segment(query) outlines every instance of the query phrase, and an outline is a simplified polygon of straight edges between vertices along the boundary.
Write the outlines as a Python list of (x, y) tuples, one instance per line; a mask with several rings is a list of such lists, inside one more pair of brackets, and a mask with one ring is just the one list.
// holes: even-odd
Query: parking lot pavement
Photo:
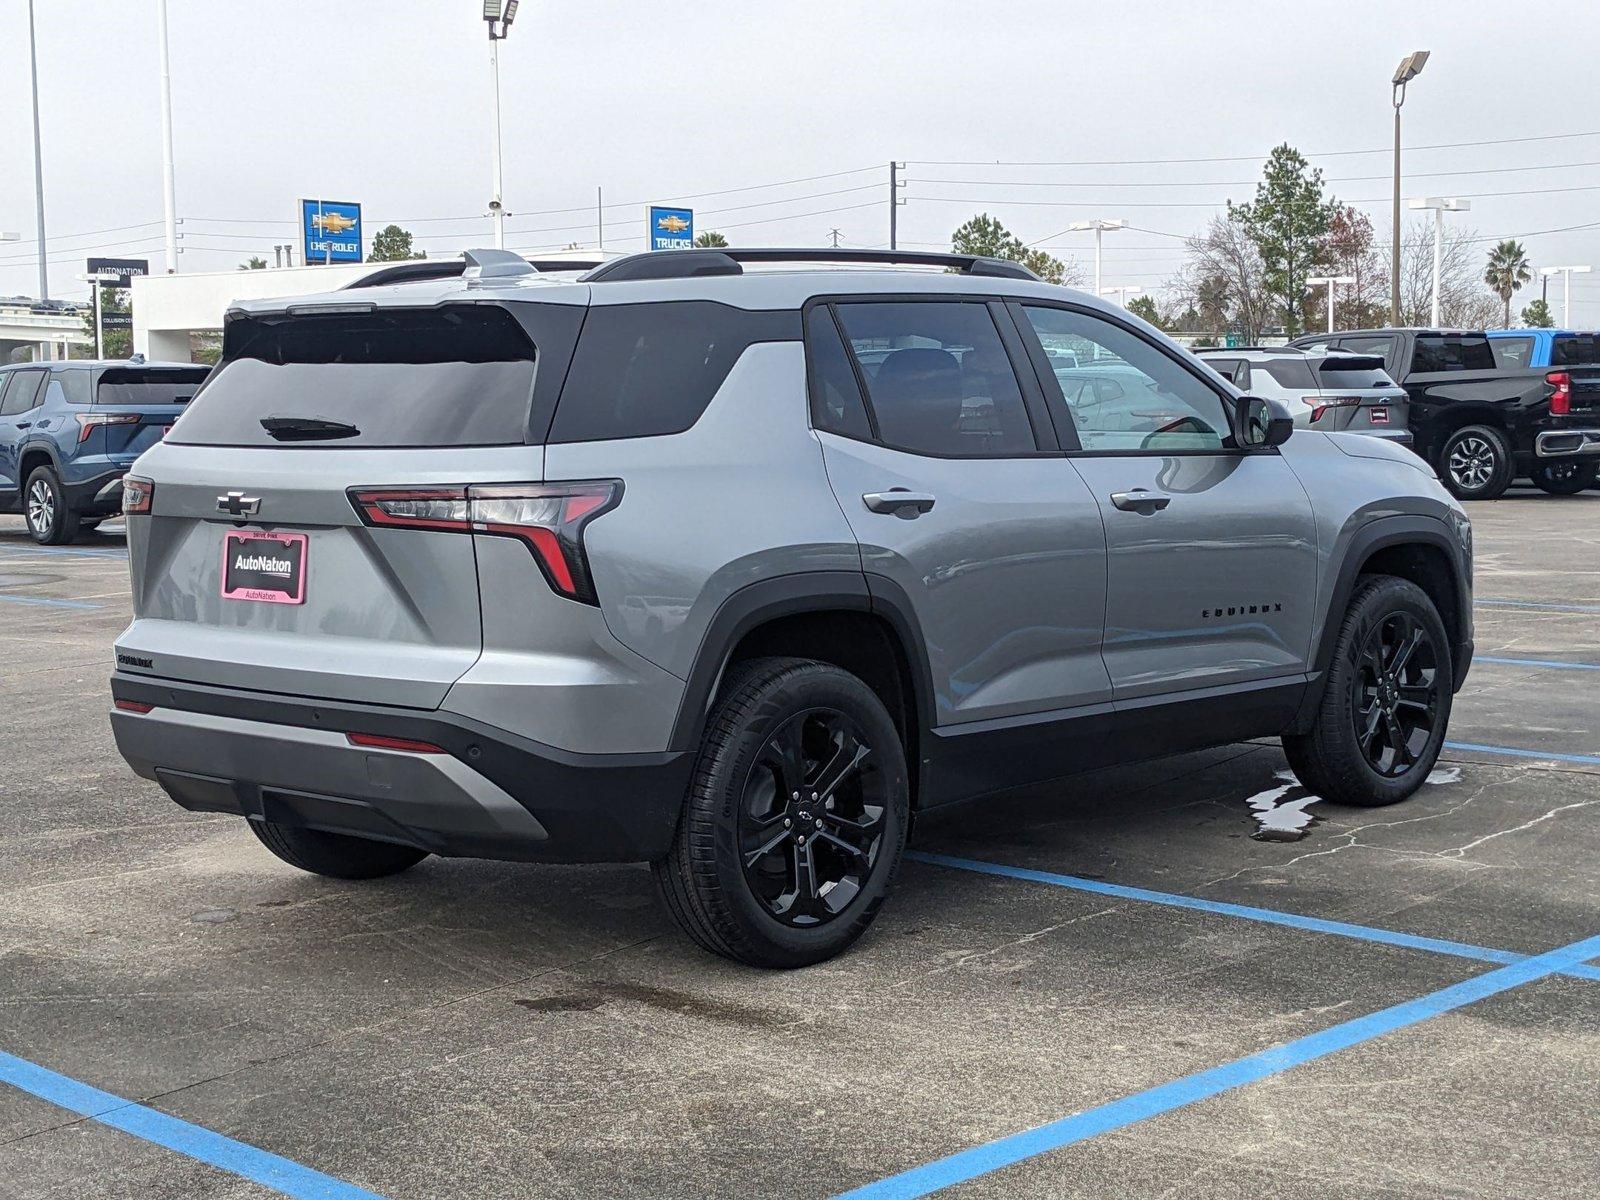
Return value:
[[(1275, 744), (1246, 744), (1094, 774), (926, 820), (895, 897), (862, 945), (832, 964), (790, 974), (757, 973), (702, 955), (667, 927), (643, 869), (429, 860), (404, 876), (355, 886), (300, 874), (271, 858), (236, 819), (184, 814), (116, 758), (105, 719), (111, 642), (128, 617), (125, 548), (114, 533), (62, 550), (39, 550), (0, 516), (0, 762), (0, 1081), (0, 1197), (514, 1196), (911, 1195), (947, 1185), (972, 1196), (1585, 1196), (1600, 1185), (1600, 968), (1546, 956), (1600, 933), (1600, 507), (1600, 493), (1562, 499), (1519, 493), (1476, 507), (1478, 655), (1450, 733), (1453, 747), (1432, 781), (1400, 808), (1361, 811), (1320, 804), (1288, 778)], [(1309, 818), (1299, 841), (1255, 840), (1258, 821), (1285, 829)]]

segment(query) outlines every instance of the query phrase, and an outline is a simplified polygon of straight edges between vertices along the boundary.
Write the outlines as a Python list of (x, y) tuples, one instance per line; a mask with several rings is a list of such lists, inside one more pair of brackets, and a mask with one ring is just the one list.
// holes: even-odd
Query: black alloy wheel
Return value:
[(1396, 610), (1374, 625), (1369, 633), (1352, 679), (1355, 692), (1353, 708), (1358, 745), (1373, 771), (1384, 778), (1397, 778), (1418, 762), (1431, 739), (1438, 719), (1440, 694), (1439, 651), (1426, 628), (1411, 613)]

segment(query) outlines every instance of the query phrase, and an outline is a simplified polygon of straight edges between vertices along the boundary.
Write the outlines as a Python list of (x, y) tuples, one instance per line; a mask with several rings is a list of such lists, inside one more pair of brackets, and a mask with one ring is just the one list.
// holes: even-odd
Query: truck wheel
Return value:
[(302, 870), (327, 877), (351, 880), (379, 878), (403, 872), (427, 856), (426, 852), (410, 847), (253, 819), (247, 822), (261, 842), (278, 858)]
[(870, 925), (897, 876), (908, 826), (909, 790), (900, 734), (879, 698), (859, 678), (837, 667), (794, 657), (748, 661), (733, 670), (710, 717), (672, 848), (652, 869), (666, 907), (692, 939), (712, 952), (758, 967), (793, 968), (825, 961), (849, 947)]
[(1594, 461), (1571, 460), (1564, 462), (1550, 463), (1537, 467), (1531, 477), (1538, 488), (1551, 495), (1573, 495), (1595, 485), (1597, 477), (1597, 465)]
[(45, 545), (59, 545), (71, 542), (78, 533), (79, 517), (68, 509), (59, 479), (51, 466), (39, 466), (29, 475), (24, 492), (24, 513), (29, 534), (37, 543)]
[(1441, 480), (1453, 495), (1462, 500), (1483, 500), (1499, 498), (1512, 482), (1512, 456), (1504, 434), (1489, 425), (1470, 425), (1457, 430), (1444, 442), (1438, 465)]
[(1403, 801), (1418, 789), (1434, 766), (1444, 742), (1453, 699), (1453, 661), (1445, 629), (1431, 598), (1412, 582), (1389, 576), (1372, 576), (1361, 583), (1350, 602), (1335, 645), (1321, 700), (1309, 734), (1283, 736), (1284, 751), (1299, 781), (1326, 800), (1360, 806), (1382, 806)]

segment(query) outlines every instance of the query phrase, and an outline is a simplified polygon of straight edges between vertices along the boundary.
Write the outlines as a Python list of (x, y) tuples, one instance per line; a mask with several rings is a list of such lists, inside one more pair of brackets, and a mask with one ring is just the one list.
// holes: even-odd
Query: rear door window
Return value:
[[(208, 374), (207, 369), (141, 368), (111, 367), (102, 372), (94, 394), (94, 403), (100, 405), (159, 405), (186, 404), (196, 393)], [(72, 376), (82, 376), (85, 389), (88, 375), (83, 371), (58, 372), (67, 379), (63, 386), (70, 386)]]
[(862, 440), (872, 440), (873, 433), (853, 367), (830, 310), (825, 306), (816, 306), (805, 317), (805, 335), (809, 356), (812, 423), (815, 428)]
[[(535, 345), (507, 310), (491, 305), (458, 305), (422, 311), (404, 310), (235, 321), (227, 331), (224, 359), (172, 429), (168, 442), (205, 445), (331, 447), (426, 447), (519, 444), (526, 441), (536, 358)], [(280, 432), (275, 438), (262, 423), (265, 419)]]
[(1534, 342), (1533, 337), (1497, 337), (1489, 340), (1497, 368), (1502, 369), (1526, 368), (1530, 366)]
[(1494, 355), (1488, 338), (1483, 336), (1455, 336), (1419, 335), (1416, 340), (1411, 369), (1412, 373), (1426, 373), (1493, 370), (1496, 366)]

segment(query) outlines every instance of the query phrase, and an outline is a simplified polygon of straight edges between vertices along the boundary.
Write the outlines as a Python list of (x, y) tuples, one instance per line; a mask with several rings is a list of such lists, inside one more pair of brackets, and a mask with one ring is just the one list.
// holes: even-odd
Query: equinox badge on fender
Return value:
[(232, 491), (217, 497), (217, 509), (236, 517), (257, 514), (260, 504), (260, 499), (256, 497), (247, 497), (243, 491)]

